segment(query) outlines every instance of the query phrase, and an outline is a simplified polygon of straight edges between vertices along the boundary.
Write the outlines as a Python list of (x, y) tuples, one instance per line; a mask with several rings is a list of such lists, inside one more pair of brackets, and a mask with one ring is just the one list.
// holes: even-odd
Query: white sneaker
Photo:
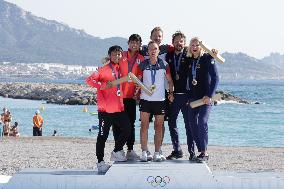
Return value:
[(148, 151), (147, 152), (147, 159), (148, 161), (152, 161), (153, 157), (151, 153)]
[(97, 163), (98, 174), (99, 173), (106, 173), (111, 166), (103, 161), (99, 162), (101, 163)]
[(140, 160), (143, 162), (147, 162), (148, 158), (147, 153), (147, 151), (142, 151), (142, 156), (141, 154)]
[(112, 161), (119, 162), (123, 162), (127, 161), (126, 156), (125, 158), (125, 154), (123, 150), (116, 152), (112, 151), (110, 160)]
[(164, 161), (166, 160), (166, 158), (163, 154), (161, 149), (159, 153), (160, 153), (161, 160)]
[(161, 162), (162, 160), (160, 154), (160, 152), (154, 152), (153, 161), (156, 162)]
[(136, 160), (140, 158), (135, 152), (134, 150), (130, 150), (129, 152), (128, 150), (126, 156), (127, 160)]

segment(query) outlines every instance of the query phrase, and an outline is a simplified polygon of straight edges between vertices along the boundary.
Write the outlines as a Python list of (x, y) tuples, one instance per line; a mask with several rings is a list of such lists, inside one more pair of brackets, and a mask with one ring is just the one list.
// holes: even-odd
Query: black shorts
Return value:
[(141, 99), (139, 103), (139, 111), (144, 112), (145, 112), (155, 115), (165, 115), (165, 111), (166, 107), (165, 101), (149, 101)]

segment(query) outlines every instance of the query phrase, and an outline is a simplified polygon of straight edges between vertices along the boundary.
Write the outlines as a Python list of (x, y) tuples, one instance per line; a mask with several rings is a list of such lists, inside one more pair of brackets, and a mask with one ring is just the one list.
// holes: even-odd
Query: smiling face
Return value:
[(190, 42), (190, 51), (193, 55), (195, 58), (199, 56), (201, 51), (201, 46), (200, 48), (199, 41), (198, 40), (194, 40)]
[(184, 49), (185, 43), (185, 38), (184, 38), (181, 36), (176, 36), (173, 40), (173, 45), (174, 47), (176, 52), (180, 52)]
[(110, 60), (115, 63), (119, 63), (120, 59), (121, 61), (122, 56), (122, 52), (120, 51), (112, 51), (110, 54)]
[(136, 52), (140, 49), (141, 43), (142, 42), (136, 41), (129, 41), (128, 46), (128, 48), (131, 50), (129, 51)]
[(153, 42), (149, 44), (148, 47), (148, 51), (150, 59), (156, 59), (158, 56), (160, 51), (159, 48), (158, 44), (154, 42)]
[(160, 30), (157, 30), (153, 31), (153, 32), (150, 37), (151, 40), (155, 42), (159, 45), (160, 45), (163, 39), (163, 32)]

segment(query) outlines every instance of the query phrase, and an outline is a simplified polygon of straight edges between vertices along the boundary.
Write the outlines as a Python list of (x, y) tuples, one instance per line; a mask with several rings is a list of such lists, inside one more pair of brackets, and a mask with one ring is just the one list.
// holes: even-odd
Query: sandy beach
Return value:
[[(0, 175), (12, 175), (25, 168), (52, 168), (65, 169), (69, 168), (86, 169), (94, 169), (96, 165), (95, 147), (96, 139), (92, 138), (57, 137), (21, 137), (17, 138), (9, 137), (7, 138), (0, 139)], [(209, 152), (210, 158), (208, 164), (212, 171), (238, 171), (261, 172), (265, 171), (270, 172), (284, 172), (284, 148), (237, 147), (209, 146)], [(109, 162), (110, 154), (113, 149), (114, 143), (113, 141), (108, 141), (106, 145), (105, 154), (105, 161)], [(165, 156), (169, 155), (172, 150), (172, 146), (166, 143), (163, 147), (163, 152)], [(188, 159), (187, 146), (183, 144), (182, 148), (185, 154), (182, 159)], [(140, 144), (135, 144), (135, 150), (140, 156)], [(153, 152), (154, 148), (154, 144), (149, 144), (150, 151)]]

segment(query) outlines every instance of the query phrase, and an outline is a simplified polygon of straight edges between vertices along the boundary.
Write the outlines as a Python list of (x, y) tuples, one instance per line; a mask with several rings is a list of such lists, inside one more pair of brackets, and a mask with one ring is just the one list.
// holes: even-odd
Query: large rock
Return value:
[[(18, 99), (44, 100), (48, 103), (64, 104), (75, 105), (79, 105), (96, 104), (96, 89), (80, 84), (61, 84), (39, 83), (0, 83), (0, 96)], [(222, 95), (222, 100), (229, 101), (235, 101), (241, 103), (248, 104), (249, 102), (245, 100), (231, 94), (227, 93), (223, 91), (216, 91)]]

